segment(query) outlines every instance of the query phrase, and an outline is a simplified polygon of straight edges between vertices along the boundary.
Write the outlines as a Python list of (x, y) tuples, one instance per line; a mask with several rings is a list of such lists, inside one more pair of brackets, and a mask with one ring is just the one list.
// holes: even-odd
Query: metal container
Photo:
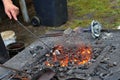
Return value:
[(14, 42), (16, 43), (12, 43), (7, 46), (7, 49), (9, 52), (10, 57), (13, 57), (14, 56), (23, 50), (24, 50), (25, 46), (24, 42)]

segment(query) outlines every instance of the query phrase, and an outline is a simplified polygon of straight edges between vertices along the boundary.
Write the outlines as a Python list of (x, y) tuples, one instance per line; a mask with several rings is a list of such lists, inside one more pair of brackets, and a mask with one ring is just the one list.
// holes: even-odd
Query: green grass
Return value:
[(82, 27), (88, 27), (92, 21), (92, 20), (96, 20), (100, 22), (103, 26), (105, 28), (115, 28), (120, 25), (120, 0), (67, 0), (68, 2), (68, 10), (69, 18), (68, 22), (64, 25), (60, 26), (63, 28), (64, 26), (65, 28), (69, 27), (74, 28), (79, 26)]

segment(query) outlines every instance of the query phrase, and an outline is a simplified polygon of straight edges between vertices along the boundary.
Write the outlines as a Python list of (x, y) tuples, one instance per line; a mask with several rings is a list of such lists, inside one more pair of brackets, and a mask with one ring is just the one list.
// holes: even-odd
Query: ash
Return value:
[[(82, 32), (76, 33), (73, 32), (73, 34), (69, 33), (72, 34), (66, 38), (66, 35), (61, 36), (63, 37), (58, 37), (46, 38), (43, 40), (49, 40), (45, 42), (52, 43), (52, 47), (50, 43), (50, 45), (52, 48), (54, 44), (55, 45), (59, 43), (62, 43), (66, 41), (67, 42), (71, 44), (69, 45), (73, 44), (72, 41), (75, 40), (77, 41), (74, 41), (74, 44), (82, 43), (81, 42), (86, 44), (87, 45), (91, 45), (92, 49), (92, 58), (88, 63), (81, 65), (72, 65), (75, 63), (67, 63), (70, 65), (66, 67), (61, 67), (57, 62), (53, 65), (55, 66), (47, 66), (45, 65), (45, 61), (48, 60), (48, 56), (45, 55), (50, 52), (48, 50), (44, 55), (40, 55), (41, 53), (41, 52), (37, 54), (33, 56), (33, 59), (30, 61), (25, 64), (27, 65), (24, 65), (23, 70), (27, 72), (30, 76), (34, 77), (37, 74), (44, 69), (49, 68), (55, 72), (56, 73), (55, 75), (58, 79), (59, 80), (65, 80), (71, 78), (77, 78), (85, 80), (119, 80), (120, 78), (120, 58), (120, 35), (119, 31), (115, 31), (117, 32), (103, 32), (101, 33), (101, 37), (98, 39), (94, 39), (92, 38), (90, 33), (88, 32), (80, 33)], [(36, 43), (35, 45), (37, 45)], [(67, 45), (66, 43), (65, 45)], [(72, 36), (72, 39), (71, 37)]]

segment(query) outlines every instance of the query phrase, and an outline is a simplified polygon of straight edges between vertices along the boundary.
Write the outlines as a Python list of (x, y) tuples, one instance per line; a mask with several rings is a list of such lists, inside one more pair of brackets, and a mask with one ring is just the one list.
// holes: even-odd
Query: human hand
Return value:
[(4, 7), (5, 9), (4, 8), (6, 15), (7, 13), (7, 15), (10, 19), (14, 18), (12, 19), (17, 20), (17, 16), (19, 13), (19, 8), (14, 5), (11, 0), (3, 0)]

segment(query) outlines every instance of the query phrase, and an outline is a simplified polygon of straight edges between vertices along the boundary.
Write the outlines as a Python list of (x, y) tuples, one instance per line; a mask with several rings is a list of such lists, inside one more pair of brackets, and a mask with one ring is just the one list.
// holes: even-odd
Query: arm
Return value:
[(17, 16), (19, 13), (19, 8), (14, 5), (12, 1), (13, 0), (2, 0), (3, 4), (4, 4), (4, 8), (5, 12), (10, 19), (15, 18), (13, 19), (17, 20)]

